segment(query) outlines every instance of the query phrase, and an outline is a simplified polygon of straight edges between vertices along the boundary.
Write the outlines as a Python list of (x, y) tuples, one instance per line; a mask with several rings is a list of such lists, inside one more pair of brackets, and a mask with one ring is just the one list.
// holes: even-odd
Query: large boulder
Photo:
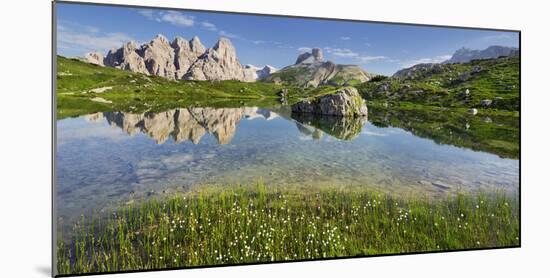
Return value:
[(321, 96), (316, 98), (303, 101), (292, 105), (292, 112), (299, 113), (307, 113), (323, 115), (360, 117), (368, 115), (367, 105), (356, 89), (352, 87), (346, 87), (338, 90), (334, 93)]

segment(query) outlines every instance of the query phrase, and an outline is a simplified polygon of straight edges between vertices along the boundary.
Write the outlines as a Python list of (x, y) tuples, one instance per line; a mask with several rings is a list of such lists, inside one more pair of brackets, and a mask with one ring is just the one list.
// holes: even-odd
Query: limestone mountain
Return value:
[(265, 81), (270, 82), (296, 85), (306, 87), (315, 87), (326, 84), (333, 85), (352, 85), (361, 83), (369, 80), (372, 75), (355, 65), (346, 65), (336, 64), (330, 61), (324, 61), (322, 50), (318, 48), (314, 48), (311, 52), (302, 53), (298, 57), (295, 64), (285, 67), (278, 71), (264, 78)]
[(175, 79), (182, 79), (189, 69), (192, 64), (197, 60), (199, 56), (203, 54), (206, 50), (197, 36), (188, 41), (180, 37), (176, 37), (171, 44), (175, 54), (174, 61), (174, 65), (176, 68), (176, 72)]
[(184, 76), (184, 79), (191, 80), (237, 80), (244, 81), (244, 67), (242, 66), (237, 58), (236, 51), (229, 39), (225, 38), (220, 38), (214, 47), (208, 49), (192, 64), (187, 72)]
[(128, 42), (118, 49), (111, 49), (106, 56), (103, 61), (104, 65), (109, 67), (113, 67), (134, 72), (149, 74), (149, 73), (145, 65), (143, 57), (138, 54), (137, 44), (132, 41)]
[(503, 56), (519, 56), (519, 49), (514, 47), (498, 46), (489, 46), (488, 48), (481, 50), (474, 50), (466, 48), (461, 48), (456, 51), (449, 60), (448, 60), (443, 63), (462, 63), (477, 59), (490, 59), (497, 58)]
[(236, 51), (230, 40), (226, 38), (220, 38), (214, 47), (206, 49), (202, 44), (199, 38), (195, 37), (188, 41), (178, 36), (171, 42), (164, 36), (160, 34), (153, 39), (139, 46), (134, 42), (127, 42), (120, 48), (111, 49), (104, 58), (102, 54), (97, 52), (87, 53), (84, 58), (87, 62), (145, 74), (164, 77), (168, 79), (205, 80), (225, 80), (256, 81), (245, 77), (245, 68), (240, 63), (237, 57)]

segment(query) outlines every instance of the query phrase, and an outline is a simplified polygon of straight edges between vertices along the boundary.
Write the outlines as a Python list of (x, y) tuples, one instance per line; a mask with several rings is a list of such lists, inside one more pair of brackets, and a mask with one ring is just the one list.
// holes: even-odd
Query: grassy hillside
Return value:
[[(370, 81), (357, 86), (364, 98), (368, 100), (403, 101), (426, 105), (446, 107), (461, 107), (493, 109), (515, 111), (519, 111), (519, 74), (520, 66), (518, 57), (507, 57), (503, 58), (484, 60), (475, 60), (467, 63), (457, 64), (441, 64), (428, 67), (416, 66), (411, 69), (399, 72), (393, 77), (385, 79), (376, 78)], [(483, 99), (493, 102), (485, 108), (482, 104)]]
[(339, 65), (328, 62), (315, 65), (302, 64), (286, 67), (266, 77), (263, 81), (267, 82), (271, 82), (293, 86), (306, 87), (314, 87), (318, 85), (346, 86), (351, 85), (357, 85), (368, 80), (371, 76), (359, 67), (354, 65)]
[(97, 112), (118, 110), (128, 112), (161, 111), (177, 107), (207, 107), (271, 106), (280, 104), (278, 93), (285, 87), (288, 91), (286, 100), (290, 103), (300, 100), (300, 98), (323, 93), (328, 88), (305, 89), (261, 82), (247, 83), (236, 81), (178, 81), (168, 80), (164, 78), (125, 71), (118, 69), (98, 66), (76, 60), (57, 56), (57, 117), (61, 118)]

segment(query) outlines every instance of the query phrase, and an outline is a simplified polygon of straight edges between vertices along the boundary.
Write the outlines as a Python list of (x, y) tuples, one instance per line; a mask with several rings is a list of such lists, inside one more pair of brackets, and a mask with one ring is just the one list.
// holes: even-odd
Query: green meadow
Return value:
[(259, 181), (256, 185), (202, 186), (189, 191), (122, 205), (112, 211), (89, 218), (82, 218), (69, 236), (58, 235), (57, 256), (57, 269), (60, 275), (71, 274), (201, 266), (246, 263), (271, 262), (402, 253), (519, 246), (519, 201), (516, 195), (479, 192), (449, 195), (446, 199), (435, 199), (421, 195), (414, 195), (397, 197), (362, 187), (302, 187), (268, 186)]

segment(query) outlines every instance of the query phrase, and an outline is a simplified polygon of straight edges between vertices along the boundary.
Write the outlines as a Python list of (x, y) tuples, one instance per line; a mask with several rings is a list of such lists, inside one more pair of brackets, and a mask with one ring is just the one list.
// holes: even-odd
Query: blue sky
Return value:
[(90, 51), (100, 51), (106, 53), (110, 48), (119, 47), (125, 42), (132, 40), (141, 43), (148, 41), (160, 33), (172, 40), (176, 35), (189, 39), (198, 35), (205, 47), (212, 47), (220, 36), (228, 37), (236, 47), (239, 60), (243, 64), (265, 65), (269, 64), (279, 68), (294, 63), (297, 55), (314, 47), (322, 48), (326, 59), (343, 64), (356, 64), (371, 72), (389, 75), (400, 69), (419, 63), (440, 62), (447, 59), (459, 48), (483, 49), (491, 45), (519, 46), (518, 33), (479, 30), (373, 23), (275, 17), (186, 11), (87, 5), (64, 3), (58, 3), (57, 8), (57, 37), (58, 54), (65, 56), (81, 56)]

